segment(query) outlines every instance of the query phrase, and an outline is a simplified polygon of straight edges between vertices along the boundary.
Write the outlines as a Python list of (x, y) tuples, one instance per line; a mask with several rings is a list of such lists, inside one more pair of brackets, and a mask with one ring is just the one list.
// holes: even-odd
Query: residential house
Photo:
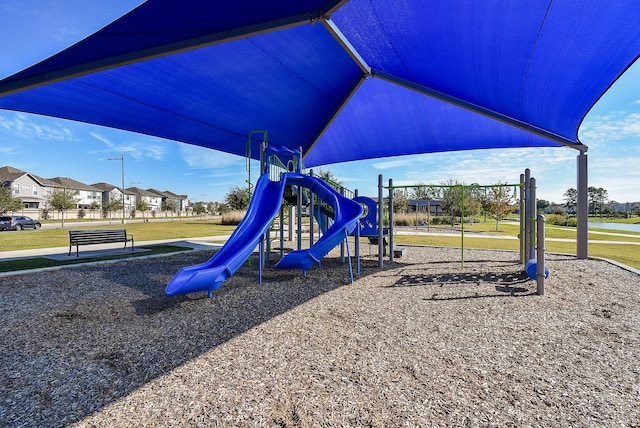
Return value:
[(77, 209), (90, 209), (97, 206), (101, 206), (102, 195), (102, 191), (97, 188), (67, 177), (56, 177), (47, 180), (47, 193), (51, 192), (57, 188), (63, 188), (71, 190), (75, 192), (75, 194)]
[(441, 201), (437, 200), (423, 200), (409, 199), (407, 204), (408, 212), (417, 212), (426, 213), (429, 209), (430, 214), (434, 216), (443, 215), (444, 213), (441, 205)]
[(153, 193), (161, 198), (161, 210), (163, 211), (179, 213), (182, 209), (183, 205), (183, 201), (181, 197), (171, 192), (165, 191), (160, 191), (156, 189), (151, 188), (146, 191)]
[(12, 196), (22, 199), (25, 208), (34, 208), (36, 209), (44, 207), (47, 199), (46, 187), (47, 181), (45, 179), (10, 166), (0, 167), (0, 187), (10, 188)]
[[(107, 207), (114, 201), (124, 201), (124, 212), (130, 214), (136, 207), (136, 195), (125, 188), (123, 199), (123, 191), (118, 187), (105, 182), (101, 182), (90, 185), (101, 190), (101, 196), (102, 206)], [(116, 213), (112, 213), (118, 216), (122, 209)]]
[(143, 189), (136, 187), (131, 187), (126, 189), (126, 192), (135, 195), (137, 201), (141, 201), (147, 204), (147, 210), (153, 212), (157, 212), (161, 211), (162, 197), (156, 193)]
[(172, 200), (177, 202), (177, 207), (180, 212), (186, 212), (188, 208), (189, 204), (189, 200), (187, 195), (178, 195), (168, 190), (166, 190), (162, 192), (169, 197)]

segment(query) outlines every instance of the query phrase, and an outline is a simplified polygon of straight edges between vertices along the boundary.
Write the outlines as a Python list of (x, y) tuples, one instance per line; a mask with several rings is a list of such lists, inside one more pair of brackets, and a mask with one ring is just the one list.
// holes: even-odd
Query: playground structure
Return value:
[[(384, 189), (388, 189), (388, 213), (389, 261), (394, 262), (394, 224), (393, 193), (395, 189), (403, 189), (421, 187), (441, 188), (446, 187), (459, 187), (461, 191), (461, 268), (464, 268), (464, 239), (465, 235), (464, 220), (464, 207), (465, 189), (473, 188), (478, 189), (498, 186), (520, 188), (519, 197), (520, 231), (518, 236), (520, 243), (520, 261), (523, 266), (523, 270), (533, 279), (537, 281), (537, 295), (544, 295), (545, 280), (549, 275), (549, 271), (545, 264), (545, 219), (543, 215), (537, 215), (536, 181), (528, 168), (520, 176), (520, 182), (516, 184), (486, 185), (426, 185), (394, 186), (391, 178), (388, 182), (388, 186), (384, 186), (382, 174), (378, 178), (378, 200), (383, 201)], [(379, 233), (379, 267), (383, 267), (384, 243), (381, 227)], [(379, 209), (378, 224), (385, 224), (383, 209)]]
[[(301, 269), (304, 275), (336, 246), (340, 245), (341, 258), (344, 262), (344, 249), (346, 244), (348, 256), (350, 278), (353, 283), (353, 270), (348, 245), (350, 235), (355, 237), (355, 257), (357, 261), (357, 274), (360, 275), (360, 238), (365, 237), (378, 246), (378, 265), (382, 269), (387, 244), (389, 249), (389, 260), (393, 263), (395, 254), (394, 235), (393, 190), (415, 186), (393, 186), (393, 180), (389, 178), (389, 185), (384, 187), (382, 175), (378, 178), (378, 201), (355, 194), (353, 198), (344, 197), (345, 190), (338, 191), (322, 179), (302, 172), (301, 150), (291, 150), (284, 147), (268, 146), (266, 132), (264, 132), (264, 141), (261, 146), (260, 167), (260, 176), (253, 189), (248, 165), (250, 199), (247, 213), (222, 248), (206, 262), (180, 269), (166, 287), (166, 294), (173, 295), (207, 291), (208, 297), (239, 269), (258, 247), (259, 261), (257, 282), (261, 283), (265, 261), (270, 261), (271, 249), (271, 229), (275, 219), (279, 217), (280, 260), (273, 267), (277, 269)], [(501, 185), (520, 188), (520, 259), (527, 274), (537, 281), (537, 294), (544, 295), (544, 280), (549, 274), (544, 262), (544, 216), (536, 216), (535, 180), (528, 169), (520, 176), (520, 183)], [(284, 254), (284, 208), (287, 203), (290, 208), (295, 203), (297, 207), (297, 249)], [(309, 206), (309, 248), (302, 250), (302, 203)], [(462, 219), (464, 216), (464, 200), (465, 188), (496, 187), (475, 185), (471, 186), (454, 185), (461, 188)], [(461, 221), (461, 267), (464, 268), (464, 221)], [(384, 188), (388, 189), (388, 218), (385, 219)], [(292, 240), (293, 224), (290, 209), (289, 214), (289, 240)], [(318, 238), (315, 243), (314, 218), (318, 225)], [(428, 187), (449, 187), (453, 186), (417, 185)], [(389, 227), (383, 228), (386, 219)]]
[[(259, 249), (259, 280), (261, 284), (265, 255), (264, 243), (267, 243), (266, 257), (267, 261), (270, 253), (270, 227), (279, 212), (281, 225), (280, 236), (282, 240), (283, 199), (286, 188), (293, 188), (296, 195), (299, 208), (302, 204), (303, 189), (307, 189), (323, 203), (330, 208), (333, 214), (331, 225), (327, 227), (321, 237), (307, 249), (301, 249), (301, 222), (298, 220), (298, 249), (283, 256), (283, 248), (281, 244), (281, 259), (276, 263), (275, 268), (284, 269), (301, 269), (305, 276), (307, 270), (319, 263), (322, 258), (337, 245), (346, 243), (348, 252), (348, 238), (351, 233), (360, 231), (357, 225), (364, 209), (359, 203), (343, 196), (321, 179), (302, 173), (301, 150), (293, 151), (284, 147), (268, 146), (263, 142), (261, 157), (261, 174), (255, 186), (247, 213), (223, 247), (212, 256), (208, 261), (201, 264), (182, 268), (173, 278), (167, 286), (165, 291), (167, 295), (173, 295), (207, 291), (208, 297), (240, 268), (258, 245)], [(349, 258), (349, 269), (352, 282), (353, 276), (350, 254)], [(359, 260), (358, 238), (356, 239), (356, 256)]]

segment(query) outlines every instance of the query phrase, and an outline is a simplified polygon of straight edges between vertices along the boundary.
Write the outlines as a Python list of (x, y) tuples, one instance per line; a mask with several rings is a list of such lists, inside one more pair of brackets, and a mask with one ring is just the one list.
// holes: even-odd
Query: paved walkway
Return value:
[[(122, 244), (99, 244), (88, 246), (80, 246), (79, 257), (76, 257), (76, 249), (74, 246), (69, 256), (69, 246), (62, 247), (9, 251), (0, 251), (0, 261), (4, 261), (28, 258), (41, 257), (57, 260), (67, 260), (84, 259), (111, 255), (128, 254), (132, 253), (130, 243), (125, 250)], [(215, 236), (181, 239), (170, 239), (150, 241), (135, 242), (134, 253), (141, 253), (149, 251), (141, 247), (150, 245), (167, 244), (196, 249), (194, 250), (209, 249), (214, 249), (220, 247), (220, 244), (216, 244), (211, 241), (226, 241), (230, 235)]]

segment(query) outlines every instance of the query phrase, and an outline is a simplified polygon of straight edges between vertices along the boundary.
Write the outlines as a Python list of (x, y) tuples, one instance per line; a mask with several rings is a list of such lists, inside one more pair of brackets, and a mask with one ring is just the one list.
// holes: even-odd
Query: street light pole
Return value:
[(108, 158), (108, 160), (120, 160), (121, 162), (122, 184), (122, 211), (123, 209), (122, 216), (122, 224), (125, 224), (125, 218), (126, 214), (125, 205), (125, 192), (124, 165), (124, 156), (123, 153), (120, 157), (114, 158)]

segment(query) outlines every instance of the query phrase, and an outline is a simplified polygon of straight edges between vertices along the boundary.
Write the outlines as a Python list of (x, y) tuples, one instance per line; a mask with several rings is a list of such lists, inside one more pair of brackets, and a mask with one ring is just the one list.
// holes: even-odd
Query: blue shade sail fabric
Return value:
[[(277, 1), (238, 0), (231, 2), (149, 0), (122, 18), (66, 50), (0, 82), (0, 108), (35, 113), (113, 127), (215, 149), (244, 156), (249, 132), (266, 129), (270, 143), (303, 149), (305, 166), (410, 154), (488, 148), (534, 147), (566, 145), (585, 150), (577, 136), (579, 125), (591, 107), (640, 54), (640, 8), (635, 0), (608, 2), (597, 0), (510, 1), (506, 0), (464, 1), (425, 0)], [(251, 153), (259, 156), (257, 136)]]

